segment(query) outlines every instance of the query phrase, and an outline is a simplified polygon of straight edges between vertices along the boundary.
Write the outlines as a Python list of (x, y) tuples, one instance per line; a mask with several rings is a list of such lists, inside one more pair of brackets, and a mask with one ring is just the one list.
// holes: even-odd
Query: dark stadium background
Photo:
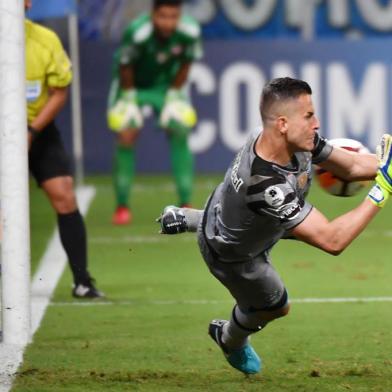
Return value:
[[(391, 108), (392, 20), (392, 3), (388, 1), (363, 0), (321, 1), (309, 2), (313, 4), (314, 24), (309, 36), (300, 17), (306, 13), (305, 9), (289, 10), (294, 1), (283, 0), (223, 1), (196, 0), (187, 2), (188, 9), (202, 24), (205, 56), (200, 63), (196, 64), (190, 88), (193, 101), (198, 110), (199, 122), (190, 140), (196, 156), (196, 166), (199, 172), (222, 172), (247, 135), (259, 125), (257, 99), (263, 83), (270, 78), (288, 74), (308, 80), (313, 87), (316, 106), (321, 122), (321, 133), (328, 137), (349, 137), (360, 140), (372, 150), (381, 134), (392, 126)], [(83, 126), (85, 150), (85, 166), (87, 174), (110, 172), (114, 137), (106, 128), (105, 114), (106, 98), (110, 80), (112, 55), (120, 39), (122, 29), (137, 12), (149, 9), (149, 1), (121, 1), (79, 0), (79, 16)], [(166, 172), (170, 169), (165, 136), (155, 128), (155, 120), (150, 116), (139, 141), (137, 152), (137, 168), (139, 172)], [(70, 1), (60, 0), (48, 7), (46, 0), (34, 0), (34, 16), (56, 30), (67, 41), (65, 18), (46, 18), (54, 13), (65, 11)], [(61, 116), (62, 127), (67, 146), (71, 145), (68, 109)]]

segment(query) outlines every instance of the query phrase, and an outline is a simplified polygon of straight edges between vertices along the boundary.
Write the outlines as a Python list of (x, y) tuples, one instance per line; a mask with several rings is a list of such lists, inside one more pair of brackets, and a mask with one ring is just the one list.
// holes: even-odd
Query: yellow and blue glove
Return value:
[(183, 92), (178, 89), (169, 89), (165, 97), (165, 102), (160, 117), (159, 125), (163, 128), (177, 135), (188, 135), (197, 122), (197, 116), (195, 110), (188, 102)]
[(377, 174), (375, 179), (376, 183), (372, 188), (368, 194), (368, 198), (377, 206), (381, 208), (384, 206), (389, 197), (392, 193), (392, 136), (385, 133), (382, 137), (381, 142), (376, 151), (378, 162), (378, 169)]
[(130, 89), (126, 90), (122, 90), (119, 97), (113, 106), (109, 109), (107, 115), (108, 127), (112, 130), (116, 132), (120, 132), (126, 129), (140, 129), (143, 125), (143, 117), (140, 109), (137, 102), (137, 91), (134, 89)]

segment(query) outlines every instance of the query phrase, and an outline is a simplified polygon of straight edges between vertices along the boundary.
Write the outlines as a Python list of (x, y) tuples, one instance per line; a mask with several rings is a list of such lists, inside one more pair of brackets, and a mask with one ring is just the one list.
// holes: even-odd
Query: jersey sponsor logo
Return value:
[(177, 45), (171, 48), (171, 50), (172, 54), (177, 55), (178, 55), (183, 51), (183, 47), (181, 45)]
[(242, 152), (240, 152), (237, 156), (234, 162), (233, 167), (231, 173), (231, 181), (234, 188), (237, 193), (243, 184), (244, 183), (243, 179), (238, 176), (238, 172), (240, 163), (241, 162)]
[(161, 64), (167, 61), (168, 57), (168, 55), (167, 54), (163, 52), (159, 52), (157, 55), (157, 62)]
[(26, 98), (28, 102), (32, 102), (37, 100), (40, 97), (42, 90), (41, 80), (30, 81), (29, 79), (26, 83)]
[(277, 207), (281, 206), (285, 198), (283, 191), (277, 186), (269, 186), (265, 191), (265, 195), (264, 195), (266, 203), (273, 207)]
[(294, 202), (286, 204), (279, 209), (279, 214), (281, 219), (284, 220), (291, 220), (297, 217), (301, 209), (300, 205), (298, 203)]

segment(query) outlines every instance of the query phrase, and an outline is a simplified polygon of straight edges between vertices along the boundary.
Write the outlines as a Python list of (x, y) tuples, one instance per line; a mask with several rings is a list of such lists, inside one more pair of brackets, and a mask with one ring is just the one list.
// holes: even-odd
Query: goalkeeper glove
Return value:
[(138, 129), (142, 127), (143, 123), (143, 117), (141, 112), (137, 103), (137, 93), (135, 89), (129, 89), (127, 90), (122, 90), (119, 97), (114, 106), (109, 109), (107, 117), (108, 119), (108, 125), (110, 129), (116, 132), (120, 132), (128, 128), (134, 129)]
[(171, 88), (166, 92), (165, 99), (165, 104), (175, 101), (182, 101), (186, 100), (186, 97), (183, 91), (179, 89)]
[(392, 192), (392, 136), (385, 133), (382, 137), (381, 142), (376, 151), (377, 155), (378, 163), (378, 169), (377, 174), (375, 179), (376, 183), (369, 192), (368, 197), (375, 205), (381, 208), (384, 206), (389, 197)]
[(184, 94), (181, 90), (175, 89), (169, 89), (165, 97), (165, 102), (161, 113), (159, 122), (161, 127), (174, 133), (181, 136), (188, 134), (195, 125), (197, 121), (197, 116), (195, 111), (192, 106), (188, 103)]
[(160, 217), (156, 221), (160, 224), (161, 228), (160, 233), (163, 234), (175, 234), (182, 233), (187, 231), (187, 225), (184, 213), (182, 212), (180, 208), (173, 206), (167, 206), (164, 210)]

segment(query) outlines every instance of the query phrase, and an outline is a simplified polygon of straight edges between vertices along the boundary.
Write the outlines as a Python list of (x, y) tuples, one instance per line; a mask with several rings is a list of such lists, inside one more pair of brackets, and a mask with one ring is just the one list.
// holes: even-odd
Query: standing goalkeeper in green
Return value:
[(141, 16), (130, 23), (124, 32), (121, 45), (115, 55), (115, 66), (109, 98), (108, 117), (109, 128), (118, 133), (114, 162), (114, 183), (117, 205), (113, 218), (113, 224), (128, 224), (132, 218), (129, 206), (129, 194), (133, 183), (135, 168), (135, 158), (134, 145), (143, 124), (142, 106), (148, 105), (153, 108), (160, 127), (167, 133), (170, 149), (171, 163), (179, 197), (179, 204), (185, 206), (190, 203), (193, 179), (193, 158), (188, 145), (188, 136), (196, 121), (196, 113), (183, 89), (187, 79), (192, 62), (202, 56), (199, 26), (195, 20), (182, 14), (182, 0), (154, 0), (152, 12)]

